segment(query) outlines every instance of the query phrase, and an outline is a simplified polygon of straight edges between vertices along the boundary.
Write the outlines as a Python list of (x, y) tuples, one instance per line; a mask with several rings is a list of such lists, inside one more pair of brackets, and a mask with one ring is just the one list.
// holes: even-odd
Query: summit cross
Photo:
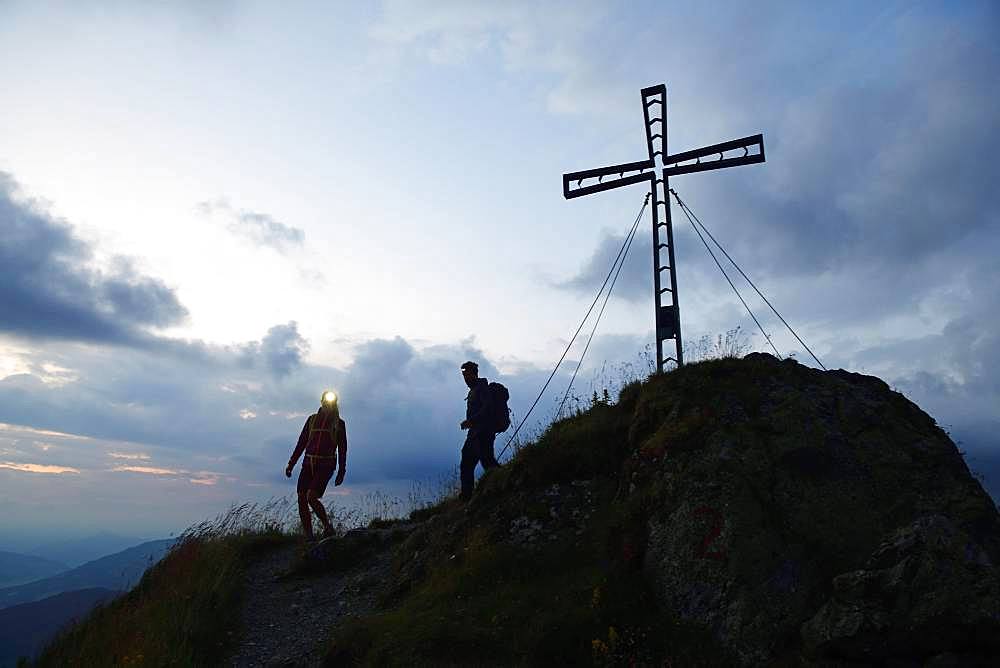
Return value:
[[(683, 365), (683, 358), (671, 212), (669, 204), (669, 177), (684, 174), (763, 162), (765, 158), (762, 133), (672, 155), (667, 154), (666, 86), (662, 84), (641, 89), (648, 156), (646, 160), (563, 174), (563, 196), (568, 199), (647, 181), (652, 195), (653, 253), (657, 370), (663, 372), (666, 361), (673, 361), (679, 366)], [(675, 357), (663, 357), (663, 340), (675, 340)], [(669, 269), (669, 286), (663, 287), (662, 273)], [(661, 265), (661, 249), (667, 249), (667, 265)], [(661, 242), (660, 227), (665, 227), (666, 242)], [(670, 293), (670, 303), (663, 304), (663, 293)], [(727, 157), (727, 153), (741, 150), (743, 154)], [(702, 162), (701, 158), (715, 155), (719, 158)], [(659, 113), (655, 116), (652, 108), (658, 105)]]

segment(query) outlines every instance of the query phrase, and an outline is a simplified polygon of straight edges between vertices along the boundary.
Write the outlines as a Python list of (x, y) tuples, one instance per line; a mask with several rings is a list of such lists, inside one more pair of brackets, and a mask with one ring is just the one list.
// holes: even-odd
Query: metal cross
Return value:
[[(648, 158), (641, 161), (570, 173), (562, 175), (564, 196), (568, 199), (647, 181), (653, 197), (653, 251), (657, 370), (662, 371), (666, 361), (674, 361), (679, 366), (683, 365), (683, 358), (671, 212), (669, 204), (669, 177), (677, 175), (761, 162), (765, 161), (763, 138), (760, 134), (671, 155), (667, 153), (666, 91), (665, 84), (641, 89), (648, 154)], [(676, 357), (663, 357), (663, 340), (675, 339)], [(661, 274), (665, 269), (669, 269), (669, 286), (663, 288)], [(660, 265), (660, 250), (667, 249), (667, 265)], [(660, 241), (660, 227), (666, 227), (666, 244)], [(656, 175), (656, 156), (660, 157), (660, 179)], [(670, 303), (663, 305), (663, 293), (670, 293)], [(654, 116), (650, 109), (659, 104), (659, 116)], [(729, 157), (725, 154), (740, 150), (743, 154)], [(702, 162), (701, 158), (716, 155), (717, 159)], [(660, 221), (662, 207), (664, 220)], [(596, 183), (584, 184), (596, 179)]]

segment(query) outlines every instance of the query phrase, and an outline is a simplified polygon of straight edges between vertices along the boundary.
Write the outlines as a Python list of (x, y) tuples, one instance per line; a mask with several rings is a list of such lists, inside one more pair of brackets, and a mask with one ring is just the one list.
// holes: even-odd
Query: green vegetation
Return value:
[(466, 508), (451, 498), (410, 516), (423, 523), (394, 551), (394, 574), (379, 613), (357, 619), (334, 631), (327, 657), (327, 665), (725, 665), (733, 662), (707, 629), (682, 622), (657, 606), (649, 576), (641, 567), (647, 537), (646, 513), (659, 492), (655, 484), (641, 484), (637, 494), (623, 494), (621, 486), (630, 484), (633, 458), (661, 453), (667, 439), (679, 443), (694, 439), (709, 415), (685, 412), (670, 434), (660, 433), (663, 419), (706, 383), (724, 383), (740, 363), (725, 359), (693, 365), (676, 372), (625, 385), (614, 404), (595, 394), (588, 409), (552, 424), (535, 442), (524, 445), (507, 465), (484, 476), (475, 497)]
[(220, 665), (230, 649), (229, 641), (238, 624), (243, 566), (262, 552), (294, 540), (277, 518), (280, 502), (261, 507), (249, 504), (237, 507), (215, 520), (197, 525), (182, 535), (166, 557), (147, 572), (137, 586), (127, 594), (95, 610), (82, 622), (68, 629), (42, 652), (36, 666)]
[[(489, 527), (487, 522), (462, 524), (460, 508), (443, 508), (434, 530), (420, 530), (397, 549), (397, 570), (402, 576), (389, 591), (384, 612), (355, 620), (334, 632), (326, 665), (617, 665), (633, 661), (661, 666), (665, 658), (688, 666), (725, 664), (725, 658), (705, 631), (684, 625), (659, 611), (638, 565), (641, 546), (639, 524), (628, 515), (628, 508), (611, 503), (615, 485), (604, 480), (595, 491), (597, 510), (592, 529), (572, 539), (560, 530), (557, 541), (542, 535), (537, 546), (513, 544), (503, 533), (505, 526)], [(413, 553), (421, 554), (423, 577), (408, 571)], [(514, 508), (491, 508), (481, 503), (476, 513), (509, 515)], [(521, 508), (531, 513), (530, 503)]]

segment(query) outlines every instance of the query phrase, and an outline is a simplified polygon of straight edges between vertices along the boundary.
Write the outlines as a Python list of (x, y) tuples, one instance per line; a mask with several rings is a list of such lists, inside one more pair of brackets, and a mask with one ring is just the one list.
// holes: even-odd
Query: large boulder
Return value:
[[(970, 473), (955, 445), (927, 414), (877, 378), (840, 371), (822, 372), (760, 353), (741, 360), (725, 360), (688, 367), (652, 380), (640, 390), (628, 439), (632, 454), (625, 466), (621, 496), (642, 501), (649, 533), (642, 564), (663, 603), (682, 617), (706, 625), (747, 664), (760, 664), (801, 648), (813, 659), (915, 658), (994, 651), (1000, 628), (997, 565), (1000, 561), (1000, 517), (993, 502)], [(933, 629), (941, 630), (939, 641), (917, 642)]]
[(1000, 632), (996, 629), (1000, 616), (1000, 579), (995, 565), (982, 547), (946, 517), (935, 515), (920, 519), (887, 537), (868, 560), (864, 569), (841, 574), (834, 578), (832, 595), (815, 616), (801, 627), (806, 651), (810, 656), (824, 656), (869, 662), (904, 656), (922, 658), (961, 651), (968, 656), (967, 665), (975, 656), (1000, 655)]

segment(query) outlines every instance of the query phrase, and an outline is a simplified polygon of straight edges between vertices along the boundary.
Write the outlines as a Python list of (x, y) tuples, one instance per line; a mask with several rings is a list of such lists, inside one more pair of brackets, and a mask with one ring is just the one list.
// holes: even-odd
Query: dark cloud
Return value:
[[(613, 297), (623, 299), (632, 303), (651, 299), (653, 291), (652, 282), (652, 245), (650, 233), (646, 225), (640, 224), (623, 267), (614, 286)], [(626, 239), (626, 234), (619, 235), (604, 232), (596, 248), (578, 273), (570, 279), (551, 283), (556, 288), (591, 296), (595, 295), (607, 276)]]
[(227, 227), (233, 234), (244, 237), (258, 245), (269, 247), (284, 254), (294, 247), (302, 247), (305, 236), (303, 230), (281, 223), (268, 214), (244, 210), (236, 210), (224, 198), (213, 202), (202, 202), (197, 205), (198, 210), (207, 215), (218, 213), (225, 215), (230, 221)]
[[(842, 272), (860, 266), (898, 267), (920, 265), (970, 236), (995, 231), (998, 218), (993, 211), (997, 199), (993, 185), (1000, 170), (990, 164), (968, 159), (971, 147), (988, 155), (1000, 150), (1000, 134), (993, 129), (993, 120), (1000, 112), (1000, 86), (985, 73), (979, 55), (970, 53), (966, 61), (955, 63), (953, 71), (936, 78), (895, 83), (892, 91), (875, 91), (861, 87), (849, 87), (802, 104), (800, 124), (779, 136), (768, 155), (777, 176), (771, 192), (750, 191), (736, 182), (727, 203), (739, 205), (739, 209), (723, 209), (713, 219), (727, 222), (728, 234), (742, 254), (780, 275), (793, 276), (824, 271)], [(1000, 64), (996, 53), (989, 59), (993, 72)], [(940, 109), (945, 103), (953, 113)]]
[(93, 255), (91, 245), (75, 236), (70, 225), (52, 217), (36, 203), (18, 198), (15, 184), (10, 175), (0, 172), (0, 331), (20, 336), (102, 342), (137, 344), (149, 340), (146, 327), (162, 327), (179, 323), (188, 315), (173, 290), (158, 279), (140, 274), (128, 259), (118, 258), (107, 272), (91, 267)]
[(261, 342), (261, 352), (270, 371), (277, 376), (286, 376), (301, 366), (303, 357), (310, 350), (307, 341), (299, 334), (296, 322), (290, 322), (285, 325), (277, 325), (271, 328)]
[[(804, 81), (785, 81), (790, 91), (775, 105), (758, 108), (768, 147), (767, 164), (715, 173), (710, 181), (697, 175), (672, 180), (673, 184), (744, 266), (771, 283), (813, 282), (824, 276), (837, 285), (835, 295), (817, 294), (816, 305), (836, 313), (840, 321), (863, 322), (910, 310), (930, 293), (951, 282), (957, 271), (994, 256), (1000, 242), (995, 183), (1000, 179), (1000, 168), (989, 161), (972, 158), (971, 154), (992, 155), (1000, 149), (995, 119), (1000, 115), (1000, 46), (992, 35), (995, 22), (965, 16), (959, 25), (946, 17), (919, 16), (896, 22), (892, 55), (876, 66), (860, 67), (852, 78), (835, 71), (844, 61), (836, 59)], [(687, 222), (677, 214), (674, 222), (687, 228)], [(691, 230), (684, 229), (682, 241), (687, 245)], [(681, 264), (706, 260), (682, 257)], [(814, 85), (822, 77), (824, 87)]]
[[(952, 275), (941, 271), (939, 259), (946, 258), (953, 267), (997, 253), (1000, 218), (996, 188), (1000, 171), (995, 162), (974, 157), (1000, 153), (1000, 136), (994, 119), (1000, 116), (1000, 44), (992, 37), (990, 23), (954, 25), (943, 19), (932, 27), (926, 22), (905, 25), (910, 32), (900, 36), (894, 58), (865, 71), (861, 78), (846, 78), (834, 70), (843, 62), (836, 59), (806, 79), (782, 81), (785, 93), (757, 106), (755, 123), (764, 130), (768, 161), (762, 165), (678, 177), (670, 182), (752, 277), (762, 277), (770, 283), (810, 280), (823, 274), (836, 278), (846, 306), (861, 304), (852, 320), (906, 310)], [(718, 274), (680, 210), (673, 205), (680, 271)], [(607, 270), (622, 237), (604, 236), (577, 275), (559, 286), (593, 292)], [(627, 266), (621, 296), (639, 300), (651, 294), (649, 262)], [(637, 240), (647, 244), (638, 255), (648, 256), (648, 221)], [(822, 76), (825, 85), (818, 89), (814, 82)]]
[(261, 341), (248, 343), (236, 346), (240, 365), (248, 369), (264, 369), (277, 378), (283, 377), (298, 369), (302, 364), (303, 356), (309, 352), (309, 344), (299, 332), (297, 323), (293, 321), (286, 324), (271, 327)]
[(967, 274), (963, 294), (953, 296), (952, 309), (958, 314), (944, 319), (945, 323), (940, 334), (898, 339), (862, 350), (854, 356), (857, 364), (874, 366), (881, 360), (891, 360), (898, 372), (886, 374), (901, 390), (932, 414), (975, 436), (975, 442), (996, 441), (1000, 420), (996, 409), (1000, 404), (1000, 379), (995, 372), (1000, 366), (1000, 330), (997, 319), (1000, 308), (1000, 293), (996, 291), (995, 272), (992, 266), (982, 266)]
[[(147, 349), (60, 345), (36, 350), (31, 356), (69, 370), (56, 384), (39, 368), (0, 380), (0, 422), (153, 446), (174, 451), (180, 456), (206, 455), (219, 459), (212, 469), (247, 481), (274, 482), (293, 448), (307, 414), (317, 410), (320, 391), (329, 388), (337, 390), (350, 439), (349, 482), (355, 484), (434, 478), (456, 466), (464, 436), (458, 425), (463, 417), (467, 392), (458, 366), (468, 358), (479, 362), (481, 375), (505, 383), (511, 391), (511, 406), (518, 421), (523, 417), (550, 372), (527, 364), (512, 373), (502, 375), (472, 340), (418, 349), (402, 338), (369, 340), (354, 345), (352, 362), (343, 369), (309, 364), (297, 356), (292, 364), (282, 351), (305, 345), (293, 323), (273, 327), (260, 341), (229, 347), (199, 346)], [(521, 437), (530, 437), (552, 418), (572, 369), (567, 361), (529, 421)], [(588, 396), (594, 387), (607, 385), (609, 372), (602, 378), (587, 367), (578, 380), (575, 393)], [(276, 342), (284, 372), (280, 377), (266, 366), (268, 341)], [(597, 353), (631, 347), (631, 341), (598, 341), (594, 348)], [(247, 364), (247, 350), (254, 351), (253, 363)], [(497, 450), (507, 441), (501, 436)]]
[(179, 303), (174, 292), (159, 280), (139, 274), (130, 260), (118, 257), (114, 263), (113, 273), (105, 277), (100, 286), (103, 300), (118, 317), (138, 323), (162, 327), (175, 324), (183, 319), (188, 313)]

